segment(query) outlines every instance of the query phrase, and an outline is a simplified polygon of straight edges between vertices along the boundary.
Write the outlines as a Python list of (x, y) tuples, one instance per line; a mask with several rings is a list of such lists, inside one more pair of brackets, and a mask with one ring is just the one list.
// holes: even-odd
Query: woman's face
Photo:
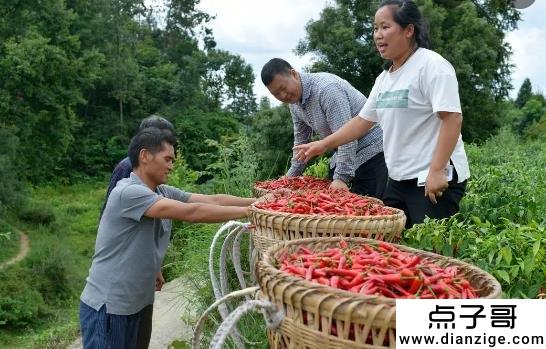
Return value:
[(405, 28), (402, 28), (399, 24), (394, 21), (392, 10), (389, 6), (383, 6), (376, 12), (374, 20), (374, 41), (379, 52), (382, 58), (396, 61), (405, 56), (410, 49), (414, 30), (413, 25), (409, 25)]

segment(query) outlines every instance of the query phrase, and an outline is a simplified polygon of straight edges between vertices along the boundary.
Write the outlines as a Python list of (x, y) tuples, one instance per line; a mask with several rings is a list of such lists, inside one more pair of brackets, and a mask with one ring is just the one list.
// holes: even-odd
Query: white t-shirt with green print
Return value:
[[(457, 79), (454, 69), (451, 64), (440, 55), (428, 49), (420, 48), (399, 69), (393, 72), (384, 71), (378, 76), (368, 99), (359, 115), (365, 119), (379, 123), (383, 130), (384, 155), (390, 178), (397, 180), (404, 180), (417, 178), (419, 172), (429, 168), (436, 147), (442, 121), (438, 116), (437, 112), (454, 112), (461, 113)], [(460, 135), (451, 158), (458, 175), (458, 183), (466, 180), (470, 175), (468, 163), (461, 136)]]

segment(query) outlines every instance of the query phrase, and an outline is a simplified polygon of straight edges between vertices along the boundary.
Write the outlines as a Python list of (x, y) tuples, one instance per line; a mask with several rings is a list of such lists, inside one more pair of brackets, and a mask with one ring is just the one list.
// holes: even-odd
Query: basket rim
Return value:
[(386, 207), (394, 211), (396, 213), (389, 215), (358, 216), (341, 215), (331, 214), (309, 214), (293, 213), (278, 211), (271, 211), (262, 209), (255, 207), (255, 203), (260, 201), (261, 198), (254, 203), (250, 205), (249, 209), (250, 213), (258, 213), (266, 215), (275, 216), (279, 216), (287, 218), (291, 217), (305, 219), (325, 219), (350, 220), (355, 220), (359, 221), (366, 220), (395, 220), (401, 217), (406, 217), (404, 211), (400, 209), (384, 205)]
[[(309, 243), (335, 243), (343, 240), (349, 243), (370, 243), (377, 244), (381, 241), (366, 238), (329, 237), (327, 238), (307, 238), (292, 240), (285, 240), (268, 247), (257, 264), (257, 269), (262, 265), (264, 268), (274, 270), (276, 274), (281, 274), (294, 286), (299, 286), (307, 288), (314, 288), (334, 290), (336, 295), (360, 300), (364, 299), (369, 303), (395, 305), (396, 298), (372, 295), (366, 295), (311, 282), (301, 278), (294, 276), (275, 267), (272, 261), (274, 255), (284, 248), (295, 245), (305, 245)], [(403, 252), (417, 253), (428, 258), (433, 257), (437, 263), (438, 259), (442, 262), (450, 262), (463, 267), (486, 278), (492, 289), (489, 295), (477, 297), (480, 299), (498, 299), (502, 294), (502, 288), (499, 282), (494, 276), (478, 267), (461, 260), (427, 251), (417, 249), (407, 246), (388, 242)]]

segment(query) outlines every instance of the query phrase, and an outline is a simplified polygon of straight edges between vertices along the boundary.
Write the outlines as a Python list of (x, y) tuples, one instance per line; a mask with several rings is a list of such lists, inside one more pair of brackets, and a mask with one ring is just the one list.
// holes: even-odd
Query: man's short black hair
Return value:
[(167, 129), (161, 129), (154, 127), (149, 127), (139, 131), (132, 139), (128, 151), (128, 156), (132, 165), (132, 169), (136, 169), (139, 165), (139, 157), (141, 149), (146, 149), (154, 155), (163, 150), (164, 144), (166, 142), (174, 147), (176, 144), (176, 139), (173, 133)]
[(286, 61), (280, 58), (273, 58), (264, 65), (261, 71), (261, 78), (264, 85), (267, 86), (271, 83), (275, 76), (279, 74), (289, 74), (292, 69), (293, 69), (291, 65)]
[(155, 114), (153, 114), (148, 117), (142, 120), (138, 130), (142, 130), (146, 128), (153, 127), (160, 129), (167, 129), (174, 133), (174, 127), (172, 123), (163, 117), (159, 115)]

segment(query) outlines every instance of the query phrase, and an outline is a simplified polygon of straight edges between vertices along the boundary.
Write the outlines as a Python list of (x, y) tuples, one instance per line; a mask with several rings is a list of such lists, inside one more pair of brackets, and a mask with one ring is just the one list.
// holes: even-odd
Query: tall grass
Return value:
[(11, 214), (7, 218), (10, 224), (27, 233), (30, 241), (30, 252), (26, 259), (0, 272), (0, 291), (2, 295), (0, 303), (0, 348), (65, 348), (77, 335), (79, 326), (78, 315), (79, 296), (84, 284), (94, 247), (99, 209), (103, 199), (105, 183), (93, 182), (68, 186), (60, 185), (48, 185), (30, 190), (29, 205), (16, 214)]

